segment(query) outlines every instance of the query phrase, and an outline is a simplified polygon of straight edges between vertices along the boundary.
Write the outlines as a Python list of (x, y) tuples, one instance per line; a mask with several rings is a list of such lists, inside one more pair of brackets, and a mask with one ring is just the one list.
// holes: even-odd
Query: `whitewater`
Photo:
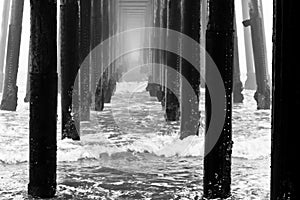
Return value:
[[(201, 197), (202, 193), (203, 162), (204, 122), (204, 90), (201, 90), (201, 107), (202, 119), (199, 136), (191, 136), (183, 140), (179, 140), (179, 122), (165, 123), (163, 110), (160, 103), (146, 92), (147, 82), (122, 82), (117, 84), (116, 92), (110, 104), (106, 104), (103, 112), (91, 111), (91, 122), (81, 122), (81, 141), (61, 140), (60, 121), (60, 110), (58, 105), (57, 139), (58, 143), (57, 152), (57, 166), (58, 190), (56, 199), (196, 199)], [(271, 137), (270, 132), (270, 111), (256, 110), (256, 103), (253, 98), (254, 91), (246, 90), (244, 104), (235, 104), (233, 108), (233, 135), (232, 192), (234, 199), (269, 199), (269, 194)], [(0, 111), (0, 199), (27, 199), (29, 144), (29, 105), (23, 102), (24, 93), (20, 93), (17, 112)]]

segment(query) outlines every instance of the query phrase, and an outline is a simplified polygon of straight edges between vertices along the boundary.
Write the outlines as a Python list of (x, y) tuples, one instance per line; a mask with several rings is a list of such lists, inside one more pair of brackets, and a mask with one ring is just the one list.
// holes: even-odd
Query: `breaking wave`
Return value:
[[(182, 140), (179, 139), (178, 124), (176, 129), (163, 134), (158, 132), (151, 132), (151, 128), (152, 124), (149, 125), (149, 121), (158, 120), (156, 124), (163, 123), (163, 116), (150, 116), (148, 120), (142, 116), (135, 122), (145, 129), (149, 128), (150, 130), (144, 132), (140, 130), (130, 129), (125, 133), (114, 127), (103, 129), (106, 125), (105, 119), (110, 117), (110, 104), (102, 114), (92, 112), (91, 118), (96, 124), (91, 123), (83, 124), (81, 141), (64, 140), (60, 140), (60, 120), (58, 122), (58, 131), (57, 135), (58, 145), (57, 157), (59, 162), (71, 162), (86, 159), (100, 159), (105, 155), (110, 156), (121, 153), (139, 153), (152, 154), (156, 156), (171, 157), (202, 157), (204, 138), (202, 128), (199, 136), (191, 136)], [(252, 102), (252, 91), (245, 91), (245, 97), (247, 106), (238, 106), (234, 108), (233, 117), (235, 122), (240, 124), (233, 126), (233, 138), (234, 142), (233, 149), (233, 157), (245, 159), (261, 159), (269, 157), (271, 147), (270, 126), (269, 121), (270, 115), (270, 111), (255, 111), (255, 101)], [(23, 103), (21, 98), (19, 101), (18, 112), (13, 113), (4, 111), (0, 111), (0, 144), (0, 163), (7, 164), (14, 164), (28, 162), (29, 155), (28, 114), (28, 104)], [(145, 91), (148, 82), (123, 82), (117, 84), (117, 89), (115, 95), (115, 101), (122, 101), (122, 96), (130, 93), (140, 94), (144, 93), (148, 97), (143, 96), (140, 98), (150, 98)], [(147, 103), (149, 110), (155, 109), (160, 111), (160, 104), (152, 100)], [(140, 109), (133, 107), (136, 105), (127, 105), (127, 109)], [(204, 107), (202, 102), (200, 109)], [(122, 109), (119, 114), (122, 115)], [(125, 125), (128, 124), (125, 120)], [(133, 110), (137, 112), (140, 110)]]

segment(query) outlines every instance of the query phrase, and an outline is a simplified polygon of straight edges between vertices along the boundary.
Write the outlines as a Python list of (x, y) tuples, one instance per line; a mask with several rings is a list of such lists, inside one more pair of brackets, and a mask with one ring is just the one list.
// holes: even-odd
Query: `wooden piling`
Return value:
[[(104, 91), (103, 78), (104, 74), (103, 69), (103, 52), (96, 56), (99, 56), (99, 59), (96, 60), (100, 63), (96, 63), (99, 68), (99, 76), (97, 80), (97, 82), (95, 94), (95, 111), (103, 111), (104, 107)], [(101, 0), (97, 3), (99, 3), (99, 8), (100, 10), (98, 14), (97, 18), (99, 21), (98, 28), (95, 28), (96, 31), (97, 29), (97, 37), (95, 37), (95, 39), (98, 43), (98, 39), (100, 43), (103, 42), (104, 37), (103, 36), (104, 30), (102, 29), (106, 28), (103, 23), (104, 23), (104, 21), (103, 0)]]
[[(208, 13), (207, 9), (208, 9), (207, 1), (203, 0), (201, 2), (201, 8), (200, 25), (201, 29), (200, 36), (200, 40), (201, 48), (204, 48), (206, 44), (206, 31), (207, 27)], [(205, 74), (206, 53), (206, 51), (202, 51), (204, 50), (200, 51), (200, 74)], [(205, 88), (205, 82), (202, 77), (204, 76), (202, 76), (200, 80), (200, 88)]]
[(1, 29), (0, 48), (0, 92), (2, 92), (3, 86), (3, 80), (4, 76), (3, 72), (5, 61), (6, 50), (7, 44), (8, 26), (9, 17), (10, 11), (10, 0), (4, 0), (3, 5), (2, 16), (1, 25)]
[[(98, 46), (101, 42), (101, 0), (92, 0), (91, 22), (91, 50), (92, 50)], [(101, 67), (99, 62), (100, 60), (100, 55), (98, 54), (92, 54), (91, 62), (91, 88), (92, 96), (93, 98), (97, 98), (95, 95), (96, 88), (101, 74)]]
[[(106, 84), (107, 84), (104, 97), (104, 103), (110, 103), (111, 99), (111, 78), (112, 72), (111, 74), (112, 67), (111, 63), (107, 62), (108, 65), (106, 69), (107, 71), (107, 80)], [(107, 25), (106, 25), (108, 33), (106, 34), (108, 34), (106, 39), (109, 39), (112, 33), (111, 16), (111, 6), (112, 2), (110, 1), (108, 1), (107, 4)], [(111, 40), (108, 40), (108, 47), (106, 51), (107, 51), (107, 60), (111, 60), (110, 59), (112, 55), (112, 44)]]
[[(232, 104), (233, 70), (234, 27), (234, 0), (209, 0), (209, 18), (206, 35), (206, 48), (208, 53), (217, 66), (224, 83), (226, 95), (226, 114), (223, 129), (218, 140), (212, 149), (208, 152), (207, 146), (211, 145), (205, 145), (204, 172), (204, 198), (212, 199), (217, 198), (224, 199), (231, 196), (231, 165), (232, 143)], [(208, 130), (209, 126), (214, 126), (214, 124), (210, 124), (210, 119), (212, 110), (211, 106), (215, 106), (217, 107), (220, 105), (212, 105), (209, 93), (210, 91), (206, 88), (205, 102), (206, 112), (206, 133)], [(215, 77), (208, 64), (206, 67), (206, 79), (207, 83), (211, 83), (210, 78)], [(220, 95), (219, 99), (224, 99), (224, 96)], [(219, 103), (223, 105), (224, 101)]]
[[(118, 61), (119, 61), (117, 57), (119, 48), (117, 47), (119, 47), (118, 37), (115, 41), (114, 39), (113, 48), (113, 58), (115, 59), (113, 62), (113, 85), (112, 90), (113, 88), (112, 95), (116, 94), (115, 93), (117, 88), (117, 83), (119, 78), (118, 77)], [(118, 34), (118, 23), (119, 17), (118, 6), (118, 1), (117, 1), (113, 3), (113, 15), (114, 13), (113, 20), (113, 33), (114, 37), (117, 33)]]
[[(164, 49), (166, 49), (166, 37), (167, 39), (166, 31), (161, 30), (163, 31), (160, 32), (160, 46), (163, 50), (160, 51), (160, 65), (164, 65), (161, 67), (160, 68), (160, 83), (161, 81), (160, 90), (160, 94), (159, 92), (158, 98), (161, 103), (164, 108), (165, 106), (165, 100), (166, 82), (166, 71), (165, 67), (167, 63), (166, 61), (166, 57), (167, 53)], [(164, 29), (168, 28), (167, 27), (167, 0), (163, 0), (162, 2), (161, 0), (160, 19), (160, 27)]]
[(241, 75), (240, 72), (239, 53), (238, 41), (237, 28), (236, 18), (235, 16), (234, 29), (236, 30), (234, 33), (234, 66), (233, 85), (233, 102), (236, 103), (243, 103), (244, 97), (242, 93), (243, 89), (243, 83), (241, 82), (240, 75)]
[(299, 181), (298, 177), (300, 166), (297, 155), (299, 151), (298, 126), (299, 120), (298, 116), (300, 112), (300, 87), (298, 77), (299, 79), (300, 68), (294, 64), (298, 62), (298, 52), (299, 32), (297, 25), (299, 14), (298, 4), (296, 0), (291, 1), (281, 0), (275, 0), (274, 3), (273, 54), (273, 98), (272, 123), (271, 168), (271, 200), (281, 200), (285, 199), (294, 200), (300, 199)]
[[(168, 10), (168, 0), (163, 0), (162, 2), (163, 7), (162, 8), (162, 28), (167, 29), (167, 22), (168, 18), (167, 14)], [(164, 101), (166, 88), (166, 70), (164, 66), (162, 69), (162, 86), (163, 98), (162, 102)], [(162, 39), (162, 45), (163, 49), (166, 49), (167, 41), (167, 31), (163, 31), (163, 33), (165, 34), (161, 35)], [(167, 64), (167, 51), (162, 51), (162, 63), (165, 67)]]
[[(162, 102), (164, 96), (163, 89), (163, 79), (164, 81), (163, 72), (163, 67), (162, 67), (164, 63), (164, 56), (163, 58), (164, 51), (162, 50), (159, 50), (159, 76), (160, 74), (159, 81), (160, 79), (159, 86), (159, 91), (157, 94), (157, 98), (159, 102)], [(163, 15), (164, 5), (164, 1), (159, 1), (159, 8), (160, 8), (158, 12), (159, 12), (159, 27), (160, 29), (163, 28)], [(162, 36), (163, 31), (159, 31), (159, 45), (160, 49), (164, 48), (163, 47), (163, 44), (165, 40), (164, 39), (163, 34)]]
[[(189, 62), (182, 58), (181, 63), (181, 72), (180, 72), (182, 76), (181, 81), (181, 124), (180, 131), (181, 133), (180, 138), (183, 139), (191, 135), (196, 135), (198, 134), (200, 119), (199, 107), (200, 85), (200, 0), (194, 1), (186, 0), (182, 0), (182, 21), (182, 27), (181, 32), (196, 41), (195, 45), (191, 46), (184, 43), (182, 43), (182, 51), (189, 52), (189, 51), (193, 54), (192, 57), (193, 61), (198, 64), (194, 66)], [(191, 87), (193, 92), (187, 88)]]
[[(41, 198), (53, 198), (56, 192), (56, 159), (57, 143), (56, 139), (57, 109), (57, 36), (57, 26), (56, 17), (57, 15), (56, 0), (41, 1), (39, 0), (31, 0), (31, 50), (32, 48), (31, 61), (32, 67), (30, 71), (30, 83), (31, 87), (30, 100), (30, 111), (29, 134), (30, 141), (29, 166), (29, 177), (28, 194), (34, 197)], [(21, 0), (15, 0), (19, 2)]]
[[(253, 53), (252, 40), (251, 31), (250, 27), (245, 26), (244, 29), (244, 37), (246, 62), (247, 72), (247, 78), (245, 84), (245, 89), (252, 90), (256, 90), (257, 86), (256, 85), (256, 78), (254, 68), (254, 62)], [(243, 20), (247, 20), (250, 18), (249, 13), (249, 0), (241, 0), (242, 6)]]
[[(74, 122), (75, 127), (76, 129), (76, 133), (74, 129), (74, 131), (70, 138), (71, 138), (74, 140), (80, 140), (80, 103), (80, 89), (79, 91), (80, 83), (79, 74), (79, 70), (77, 70), (77, 77), (73, 85), (72, 102), (72, 114), (73, 112), (72, 119), (72, 123)], [(74, 128), (73, 126), (72, 128)], [(77, 136), (76, 134), (77, 132)]]
[[(141, 71), (149, 76), (149, 69), (148, 65), (149, 61), (149, 49), (143, 49), (142, 54), (143, 52), (143, 64), (145, 64), (146, 65), (142, 67)], [(149, 14), (150, 16), (149, 2), (148, 2), (145, 9), (144, 24), (145, 27), (149, 27)], [(149, 30), (148, 32), (145, 28), (143, 39), (144, 37), (143, 43), (144, 41), (144, 46), (149, 46)]]
[(261, 0), (251, 0), (250, 9), (250, 19), (243, 24), (248, 24), (251, 28), (252, 42), (254, 59), (256, 76), (257, 89), (254, 97), (257, 102), (257, 109), (270, 109), (270, 85), (269, 81), (267, 57), (266, 46), (263, 17), (262, 2)]
[(26, 94), (24, 100), (25, 103), (29, 103), (30, 99), (30, 78), (29, 74), (31, 66), (31, 52), (30, 52), (31, 50), (29, 46), (28, 61), (28, 67), (27, 67), (28, 69), (27, 74), (26, 89)]
[[(115, 62), (112, 62), (113, 63), (108, 63), (109, 65), (107, 68), (107, 82), (107, 89), (105, 94), (104, 101), (106, 103), (111, 103), (111, 99), (115, 88), (116, 86), (116, 81), (114, 75), (114, 68)], [(114, 34), (114, 25), (115, 21), (114, 8), (114, 1), (108, 1), (108, 26), (107, 24), (108, 32), (108, 37), (112, 37)], [(113, 40), (109, 40), (109, 47), (108, 51), (110, 60), (112, 61), (112, 59), (114, 55), (114, 42)]]
[(11, 5), (11, 14), (10, 19), (9, 32), (7, 44), (6, 62), (5, 77), (3, 91), (2, 99), (0, 107), (1, 110), (16, 111), (17, 105), (17, 98), (18, 88), (16, 84), (19, 64), (19, 59), (21, 39), (23, 14), (24, 0), (12, 0)]
[[(179, 83), (180, 85), (179, 78), (178, 74), (180, 70), (180, 55), (176, 55), (171, 52), (167, 52), (167, 63), (168, 69), (167, 67), (166, 74), (167, 81), (166, 88), (167, 86), (165, 97), (166, 106), (165, 115), (166, 121), (179, 121), (179, 106), (180, 108), (179, 99)], [(181, 9), (180, 0), (169, 0), (168, 3), (169, 8), (168, 21), (168, 29), (180, 32), (181, 30), (181, 18), (180, 13)], [(174, 42), (171, 37), (167, 37), (167, 45), (173, 46), (173, 49), (180, 48), (180, 44), (178, 40)]]
[[(150, 65), (148, 81), (148, 84), (146, 90), (149, 91), (150, 96), (152, 97), (156, 97), (157, 90), (158, 88), (156, 84), (155, 85), (157, 78), (156, 79), (157, 72), (157, 68), (155, 64), (156, 54), (156, 49), (149, 49), (149, 60), (151, 64)], [(148, 4), (147, 14), (148, 18), (148, 22), (147, 23), (148, 27), (155, 27), (155, 17), (156, 19), (155, 10), (155, 6), (154, 2)], [(150, 31), (148, 34), (149, 44), (152, 44), (155, 40), (155, 38), (154, 31)], [(158, 2), (156, 1), (155, 1), (156, 3)]]
[[(99, 54), (92, 54), (92, 59), (91, 80), (91, 92), (92, 92), (95, 99), (95, 105), (94, 103), (95, 109), (96, 111), (100, 111), (103, 110), (104, 106), (104, 101), (101, 101), (102, 92), (101, 77), (101, 55)], [(91, 42), (92, 40), (91, 49), (92, 49), (96, 48), (102, 41), (102, 13), (101, 0), (93, 0), (92, 3), (93, 7), (92, 8), (92, 20), (91, 25), (92, 35)]]
[[(110, 53), (108, 47), (107, 49), (103, 49), (102, 54), (103, 61), (102, 64), (103, 68), (102, 79), (102, 84), (103, 98), (104, 102), (102, 103), (108, 102), (109, 93), (108, 89), (109, 81), (109, 66), (105, 66), (104, 63), (108, 64), (108, 61)], [(103, 26), (102, 31), (103, 41), (107, 40), (109, 37), (109, 0), (103, 0), (103, 5), (102, 12), (103, 10), (102, 24)], [(109, 45), (106, 46), (109, 47)]]
[[(152, 86), (155, 92), (155, 95), (160, 102), (162, 100), (161, 85), (160, 86), (161, 80), (161, 69), (160, 65), (161, 61), (161, 50), (157, 48), (153, 50), (153, 86)], [(159, 0), (154, 0), (153, 3), (153, 26), (158, 29), (159, 29), (161, 25), (160, 16), (161, 5)], [(153, 34), (153, 43), (157, 44), (154, 46), (159, 46), (160, 44), (160, 36), (159, 31), (154, 31)]]
[[(62, 135), (62, 139), (66, 138), (70, 138), (74, 140), (80, 140), (79, 132), (77, 129), (79, 124), (76, 125), (74, 115), (74, 111), (72, 107), (72, 102), (74, 91), (77, 95), (78, 90), (74, 90), (75, 79), (78, 73), (79, 67), (79, 48), (78, 44), (79, 30), (79, 6), (77, 0), (68, 0), (70, 1), (61, 0), (61, 5), (60, 9), (61, 17), (61, 22), (60, 26), (61, 34), (61, 54), (60, 58), (61, 64), (60, 72), (61, 78), (61, 103), (62, 121), (61, 125)], [(79, 79), (79, 77), (76, 78)]]
[[(90, 108), (91, 100), (90, 83), (90, 69), (89, 62), (84, 62), (84, 61), (89, 54), (91, 49), (90, 26), (92, 25), (90, 24), (91, 18), (91, 0), (80, 0), (80, 27), (79, 42), (79, 46), (80, 52), (79, 50), (80, 66), (80, 120), (83, 121), (89, 121), (90, 119)], [(81, 65), (83, 64), (87, 64), (89, 66)]]

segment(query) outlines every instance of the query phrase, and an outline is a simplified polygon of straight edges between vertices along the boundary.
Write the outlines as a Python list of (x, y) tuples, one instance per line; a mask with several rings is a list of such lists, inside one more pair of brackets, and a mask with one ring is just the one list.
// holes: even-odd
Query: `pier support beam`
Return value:
[(29, 177), (28, 194), (34, 197), (41, 198), (53, 198), (56, 192), (56, 159), (57, 143), (56, 139), (57, 113), (57, 41), (57, 29), (56, 17), (57, 15), (56, 0), (41, 1), (39, 0), (31, 0), (31, 50), (32, 48), (31, 61), (32, 67), (30, 71), (30, 83), (31, 87), (30, 100), (30, 111), (29, 134), (30, 140)]
[[(95, 97), (95, 111), (103, 111), (104, 107), (104, 67), (103, 63), (104, 57), (103, 58), (104, 53), (103, 50), (99, 56), (100, 56), (99, 62), (100, 61), (98, 64), (100, 69), (100, 75), (98, 79), (96, 88)], [(99, 29), (101, 37), (101, 41), (99, 42), (103, 42), (104, 40), (104, 29), (106, 28), (104, 25), (104, 5), (103, 0), (100, 0), (99, 5), (100, 3), (100, 13), (101, 17), (100, 20)], [(101, 31), (100, 29), (101, 26)]]
[[(161, 67), (161, 96), (162, 94), (161, 100), (161, 104), (164, 109), (165, 107), (165, 102), (166, 84), (166, 69), (165, 67)], [(162, 8), (161, 11), (161, 27), (165, 29), (167, 28), (167, 23), (168, 17), (167, 19), (168, 5), (168, 0), (163, 0), (161, 3)], [(166, 31), (162, 31), (163, 34), (161, 34), (161, 41), (162, 49), (166, 49), (167, 41), (167, 36)], [(167, 65), (167, 52), (165, 51), (161, 51), (161, 64), (165, 66)]]
[(5, 78), (3, 91), (2, 100), (0, 107), (1, 110), (16, 111), (17, 105), (17, 96), (18, 88), (16, 84), (19, 64), (19, 59), (21, 39), (22, 25), (23, 14), (24, 0), (12, 0), (11, 5), (11, 12), (9, 29), (9, 33), (7, 47), (6, 61)]
[[(213, 61), (214, 61), (219, 71), (224, 83), (226, 95), (226, 114), (223, 129), (217, 141), (212, 150), (206, 149), (209, 145), (205, 145), (204, 172), (204, 198), (211, 199), (219, 198), (221, 199), (225, 199), (231, 196), (231, 165), (232, 143), (232, 104), (233, 70), (233, 59), (234, 37), (234, 0), (209, 0), (209, 18), (206, 35), (206, 48)], [(223, 108), (224, 102), (219, 102), (221, 105), (211, 105), (211, 100), (209, 95), (209, 91), (206, 86), (206, 100), (205, 104), (206, 110), (206, 133), (207, 133), (209, 126), (215, 126), (210, 123), (211, 112), (212, 110), (211, 106), (219, 107)], [(214, 75), (208, 64), (206, 67), (206, 83), (213, 84), (213, 80), (211, 80)], [(218, 99), (222, 100), (225, 97), (221, 94)], [(216, 86), (210, 85), (211, 88)], [(205, 141), (206, 144), (210, 141)]]
[[(207, 2), (206, 0), (202, 0), (201, 3), (201, 9), (200, 14), (201, 12), (200, 21), (201, 19), (200, 24), (201, 29), (200, 36), (200, 41), (201, 47), (205, 47), (206, 45), (206, 38), (207, 20), (208, 15), (207, 11), (208, 5), (207, 7)], [(206, 52), (207, 51), (200, 51), (200, 74), (205, 74), (206, 53)], [(205, 88), (205, 80), (204, 82), (202, 78), (200, 80), (200, 88)]]
[[(79, 131), (77, 129), (79, 124), (75, 125), (75, 116), (74, 111), (72, 107), (72, 103), (73, 93), (77, 94), (78, 90), (74, 91), (74, 85), (76, 77), (78, 72), (79, 66), (79, 49), (78, 45), (79, 21), (79, 6), (77, 0), (68, 0), (70, 1), (61, 0), (61, 23), (60, 27), (61, 31), (61, 60), (61, 67), (60, 71), (61, 77), (61, 103), (62, 121), (61, 125), (62, 131), (62, 139), (66, 138), (70, 138), (74, 140), (80, 140)], [(79, 77), (76, 78), (79, 79)]]
[[(153, 74), (153, 88), (155, 92), (155, 96), (157, 97), (158, 101), (160, 101), (162, 100), (161, 81), (161, 65), (160, 67), (161, 61), (161, 50), (157, 48), (158, 49), (153, 49)], [(161, 2), (158, 0), (154, 0), (153, 3), (153, 24), (155, 28), (160, 28), (161, 24), (161, 20), (160, 19), (161, 15), (160, 9), (161, 11)], [(160, 35), (159, 32), (154, 32), (152, 38), (153, 36), (153, 43), (157, 43), (156, 44), (155, 46), (159, 46), (161, 41)]]
[(5, 57), (6, 53), (8, 29), (8, 25), (10, 10), (10, 0), (4, 0), (3, 5), (2, 16), (1, 25), (1, 29), (0, 48), (0, 92), (2, 92), (3, 86), (3, 82), (4, 76), (3, 72), (5, 61)]
[(27, 75), (26, 90), (26, 94), (24, 98), (24, 102), (27, 103), (29, 103), (30, 99), (30, 78), (29, 74), (31, 67), (31, 56), (30, 58), (31, 54), (31, 50), (29, 46), (28, 61), (28, 68)]
[(270, 109), (270, 85), (269, 81), (268, 68), (265, 37), (263, 17), (262, 2), (261, 0), (251, 0), (250, 9), (250, 19), (244, 22), (245, 25), (251, 26), (252, 44), (254, 57), (257, 87), (256, 93), (255, 93), (254, 97), (257, 102), (257, 109)]
[[(181, 60), (181, 73), (182, 77), (181, 82), (181, 124), (180, 131), (181, 133), (180, 138), (183, 139), (191, 135), (198, 135), (199, 126), (200, 120), (199, 105), (200, 87), (200, 6), (201, 0), (194, 1), (186, 0), (182, 0), (182, 28), (181, 32), (186, 35), (198, 42), (196, 46), (190, 46), (184, 43), (182, 45), (182, 51), (193, 53), (192, 58), (196, 64), (198, 65), (194, 66), (190, 63), (184, 59)], [(188, 89), (190, 86), (193, 90), (194, 94)], [(183, 81), (184, 77), (187, 81)]]
[[(80, 120), (83, 121), (89, 121), (90, 119), (90, 113), (91, 95), (89, 85), (90, 87), (90, 66), (83, 66), (82, 64), (86, 58), (89, 54), (91, 49), (91, 44), (90, 37), (91, 39), (90, 29), (91, 23), (90, 25), (91, 19), (91, 0), (80, 0), (80, 26), (79, 47), (80, 51), (79, 55), (81, 67), (80, 65), (80, 109)], [(84, 63), (89, 64), (89, 61)]]
[[(150, 66), (150, 74), (148, 80), (148, 85), (146, 89), (149, 93), (151, 97), (157, 97), (157, 94), (160, 89), (159, 82), (159, 69), (158, 64), (156, 64), (157, 59), (158, 51), (157, 49), (149, 49), (149, 58), (152, 64)], [(159, 23), (157, 19), (159, 15), (158, 16), (157, 10), (158, 12), (158, 1), (156, 0), (152, 3), (148, 5), (148, 10), (147, 17), (149, 21), (148, 22), (148, 27), (155, 27), (160, 24)], [(156, 40), (159, 40), (158, 36), (153, 33), (155, 32), (152, 32), (148, 34), (149, 39), (149, 43), (159, 42)]]
[[(109, 66), (105, 66), (104, 63), (108, 64), (109, 56), (110, 56), (110, 52), (109, 48), (107, 49), (103, 49), (102, 54), (103, 61), (102, 64), (102, 68), (103, 70), (101, 78), (103, 95), (103, 100), (104, 100), (103, 104), (108, 102), (109, 97), (108, 99), (109, 74)], [(102, 20), (102, 33), (103, 41), (107, 40), (109, 37), (109, 26), (109, 0), (103, 0), (102, 11), (103, 15)]]
[[(91, 51), (101, 43), (101, 0), (92, 0), (91, 15)], [(90, 69), (91, 73), (90, 77), (92, 97), (95, 98), (94, 93), (96, 89), (97, 84), (100, 77), (100, 69), (99, 65), (96, 61), (100, 61), (99, 55), (92, 55), (91, 60), (91, 64)]]
[(273, 94), (272, 127), (271, 175), (271, 200), (288, 199), (294, 200), (300, 199), (299, 180), (298, 178), (300, 166), (298, 159), (297, 152), (299, 152), (299, 141), (298, 137), (299, 121), (298, 116), (300, 112), (300, 87), (299, 80), (300, 68), (294, 63), (298, 63), (299, 52), (297, 51), (299, 42), (299, 30), (296, 25), (298, 23), (299, 15), (298, 2), (295, 0), (290, 1), (282, 0), (274, 0), (274, 5), (273, 52)]
[[(112, 36), (116, 35), (118, 30), (118, 24), (119, 14), (117, 9), (118, 5), (118, 2), (116, 1), (112, 1)], [(112, 87), (111, 87), (112, 92), (112, 96), (115, 94), (117, 85), (118, 78), (117, 71), (118, 64), (118, 60), (114, 60), (112, 64)], [(113, 58), (116, 59), (118, 48), (118, 42), (117, 40), (113, 40), (112, 53)]]
[[(170, 52), (167, 52), (167, 65), (168, 67), (166, 71), (166, 76), (167, 80), (165, 97), (166, 107), (165, 115), (166, 121), (178, 121), (180, 115), (179, 108), (180, 110), (179, 98), (180, 78), (176, 72), (180, 72), (180, 56)], [(180, 32), (181, 30), (181, 0), (169, 0), (168, 3), (169, 10), (168, 21), (169, 21), (168, 28), (169, 29)], [(180, 48), (180, 41), (173, 41), (171, 37), (167, 37), (167, 45), (174, 45), (173, 49)]]
[[(111, 99), (113, 95), (115, 87), (116, 87), (116, 81), (114, 75), (115, 62), (111, 62), (113, 63), (108, 63), (109, 65), (107, 69), (108, 73), (107, 85), (107, 89), (105, 94), (104, 101), (106, 103), (111, 103)], [(108, 1), (108, 26), (107, 24), (108, 32), (108, 37), (110, 37), (114, 35), (115, 27), (114, 28), (115, 20), (115, 8), (114, 10), (115, 5), (115, 1)], [(109, 47), (108, 52), (109, 58), (112, 58), (114, 55), (114, 41), (109, 40)]]
[(101, 71), (102, 77), (101, 75), (99, 79), (98, 80), (98, 81), (95, 93), (95, 111), (103, 111), (104, 107), (104, 98), (103, 81), (103, 74)]
[(234, 55), (233, 53), (234, 59), (234, 66), (233, 85), (233, 102), (236, 103), (243, 103), (244, 97), (242, 93), (243, 89), (243, 84), (241, 81), (240, 77), (240, 73), (239, 54), (238, 41), (236, 19), (235, 17), (234, 28), (236, 30), (234, 34)]
[[(93, 54), (92, 60), (91, 79), (91, 92), (93, 93), (95, 101), (94, 108), (97, 112), (103, 110), (104, 106), (104, 101), (100, 99), (103, 97), (101, 81), (100, 79), (102, 71), (100, 61), (102, 60), (100, 54)], [(91, 49), (93, 49), (96, 47), (101, 43), (102, 39), (102, 16), (101, 0), (93, 0), (92, 3), (92, 12), (91, 33), (92, 35), (91, 42), (92, 40)]]
[[(74, 122), (76, 130), (76, 133), (75, 131), (72, 133), (75, 133), (71, 135), (71, 138), (74, 140), (80, 140), (80, 94), (79, 85), (80, 87), (80, 82), (78, 75), (77, 76), (78, 78), (76, 78), (74, 83), (73, 86), (72, 104), (72, 110), (73, 114), (72, 118)], [(79, 69), (78, 71), (77, 69), (77, 75), (78, 73)], [(77, 136), (76, 134), (77, 132)]]
[[(245, 84), (245, 89), (252, 90), (256, 90), (257, 86), (256, 85), (256, 78), (254, 68), (254, 63), (253, 50), (252, 43), (251, 28), (246, 26), (244, 26), (244, 37), (246, 61), (247, 73), (247, 78)], [(242, 4), (242, 8), (243, 18), (244, 20), (248, 20), (250, 18), (249, 11), (249, 0), (241, 0)]]

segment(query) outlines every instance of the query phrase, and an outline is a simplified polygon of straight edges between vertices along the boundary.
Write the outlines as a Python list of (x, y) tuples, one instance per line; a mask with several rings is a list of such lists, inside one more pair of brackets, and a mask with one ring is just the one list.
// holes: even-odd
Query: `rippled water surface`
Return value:
[[(81, 142), (75, 142), (68, 140), (60, 141), (60, 124), (58, 120), (58, 165), (57, 174), (58, 178), (57, 195), (56, 199), (196, 199), (202, 196), (203, 158), (203, 135), (186, 138), (182, 141), (178, 139), (179, 123), (165, 123), (161, 106), (155, 98), (151, 98), (145, 90), (146, 83), (119, 83), (111, 104), (107, 104), (103, 112), (91, 112), (91, 122), (81, 122)], [(234, 199), (269, 199), (270, 159), (270, 111), (257, 111), (253, 95), (254, 91), (244, 91), (245, 99), (245, 104), (234, 105), (233, 116), (233, 137), (234, 141), (232, 171), (232, 193)], [(29, 113), (27, 104), (22, 103), (23, 97), (21, 93), (17, 112), (0, 111), (0, 199), (28, 199), (26, 192), (28, 181), (28, 117)], [(203, 94), (200, 108), (204, 114)], [(202, 127), (200, 133), (203, 133)]]

